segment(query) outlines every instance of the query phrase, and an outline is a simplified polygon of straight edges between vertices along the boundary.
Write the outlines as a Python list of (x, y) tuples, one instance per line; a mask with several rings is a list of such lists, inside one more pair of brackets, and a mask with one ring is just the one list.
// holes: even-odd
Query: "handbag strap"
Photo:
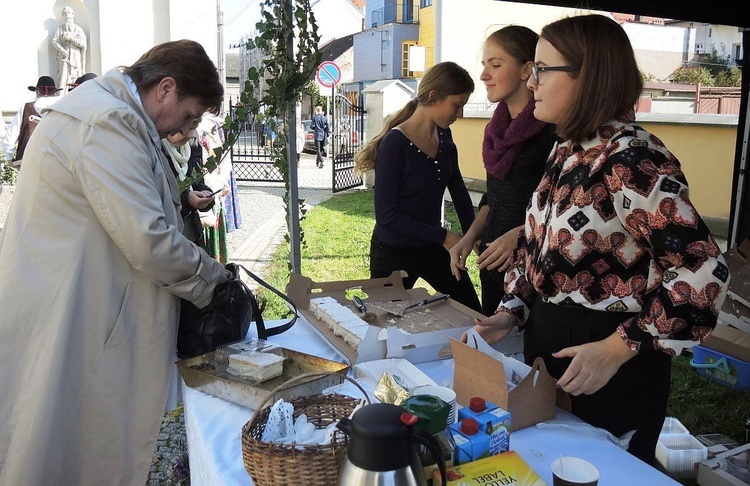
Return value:
[(295, 323), (298, 317), (298, 313), (296, 305), (284, 294), (261, 278), (250, 271), (242, 265), (234, 263), (236, 267), (243, 270), (248, 276), (284, 300), (292, 313), (292, 317), (285, 323), (267, 330), (261, 312), (261, 310), (258, 306), (256, 299), (251, 299), (251, 304), (256, 325), (259, 339), (266, 339), (270, 336), (281, 334), (291, 328)]

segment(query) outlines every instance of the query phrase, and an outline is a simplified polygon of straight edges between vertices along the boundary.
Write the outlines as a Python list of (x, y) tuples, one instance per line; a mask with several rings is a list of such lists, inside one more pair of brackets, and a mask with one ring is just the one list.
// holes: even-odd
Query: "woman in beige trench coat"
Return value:
[(203, 307), (210, 302), (215, 286), (227, 279), (223, 266), (181, 235), (180, 195), (159, 140), (169, 133), (186, 132), (193, 121), (206, 111), (217, 112), (224, 96), (216, 69), (200, 45), (191, 41), (175, 41), (155, 46), (132, 66), (113, 70), (66, 95), (45, 116), (30, 141), (6, 225), (0, 238), (0, 485), (145, 485), (166, 401), (171, 370), (174, 365), (179, 297)]

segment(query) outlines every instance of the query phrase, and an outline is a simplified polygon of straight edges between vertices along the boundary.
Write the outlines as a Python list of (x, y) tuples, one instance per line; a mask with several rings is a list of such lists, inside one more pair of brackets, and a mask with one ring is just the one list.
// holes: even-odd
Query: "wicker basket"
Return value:
[[(335, 374), (330, 372), (311, 372), (296, 377), (280, 385), (258, 406), (250, 420), (243, 426), (241, 439), (244, 466), (256, 486), (275, 486), (283, 484), (296, 484), (314, 486), (328, 486), (337, 484), (339, 471), (347, 452), (348, 439), (344, 433), (336, 433), (331, 444), (325, 445), (308, 445), (297, 447), (290, 445), (262, 442), (261, 439), (272, 405), (266, 406), (277, 393), (301, 381), (318, 376)], [(359, 403), (360, 399), (337, 394), (318, 395), (294, 397), (288, 401), (294, 405), (294, 419), (305, 413), (309, 422), (321, 429), (344, 417), (348, 417)], [(350, 381), (362, 392), (366, 402), (370, 403), (367, 393), (356, 381), (346, 375), (337, 375)]]

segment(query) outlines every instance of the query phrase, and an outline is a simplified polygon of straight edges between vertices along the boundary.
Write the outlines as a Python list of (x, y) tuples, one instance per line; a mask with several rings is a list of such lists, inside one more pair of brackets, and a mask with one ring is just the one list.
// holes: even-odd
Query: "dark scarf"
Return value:
[(535, 101), (532, 98), (515, 119), (511, 119), (506, 102), (500, 102), (496, 108), (490, 121), (485, 129), (482, 153), (484, 165), (487, 172), (498, 179), (504, 179), (511, 169), (516, 157), (526, 141), (542, 131), (546, 123), (535, 119), (533, 115)]

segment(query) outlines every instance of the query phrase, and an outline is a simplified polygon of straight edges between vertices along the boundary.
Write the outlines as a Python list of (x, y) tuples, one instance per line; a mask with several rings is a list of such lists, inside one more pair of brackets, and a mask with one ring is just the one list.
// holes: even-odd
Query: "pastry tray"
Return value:
[(250, 409), (256, 409), (276, 387), (293, 378), (306, 373), (323, 371), (343, 375), (339, 378), (335, 375), (326, 375), (319, 377), (314, 377), (277, 393), (277, 398), (290, 399), (297, 396), (306, 396), (320, 393), (326, 388), (340, 384), (350, 369), (349, 365), (284, 348), (279, 348), (284, 358), (283, 372), (281, 376), (260, 383), (233, 375), (227, 372), (226, 365), (216, 351), (178, 361), (177, 366), (186, 385), (211, 395)]
[(435, 381), (406, 359), (396, 358), (387, 358), (389, 359), (375, 360), (357, 364), (354, 368), (354, 374), (355, 378), (363, 378), (375, 383), (379, 381), (383, 373), (385, 372), (393, 376), (396, 381), (403, 384), (411, 392), (418, 387), (426, 385), (436, 385)]

